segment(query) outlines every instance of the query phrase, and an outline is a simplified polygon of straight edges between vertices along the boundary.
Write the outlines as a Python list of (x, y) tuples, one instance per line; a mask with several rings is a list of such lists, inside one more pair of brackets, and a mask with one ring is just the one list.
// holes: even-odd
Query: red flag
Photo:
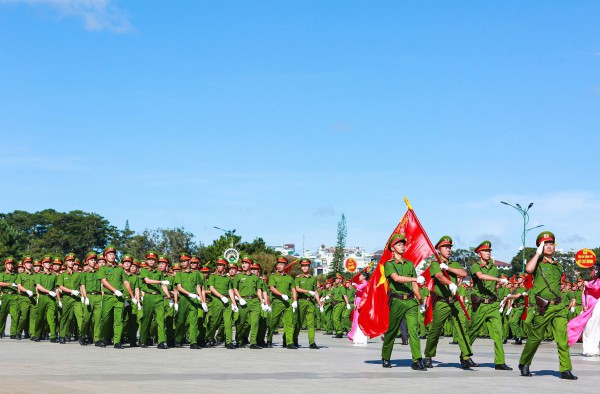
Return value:
[(534, 284), (532, 275), (531, 274), (527, 274), (523, 283), (525, 287), (528, 291), (532, 288)]
[(291, 263), (287, 265), (284, 269), (284, 272), (287, 274), (289, 274), (292, 268), (295, 264), (295, 263), (299, 261), (299, 259), (296, 259)]
[[(359, 324), (363, 332), (371, 338), (382, 335), (387, 330), (389, 323), (389, 316), (388, 295), (389, 285), (384, 273), (384, 266), (387, 261), (391, 259), (392, 253), (387, 249), (387, 241), (383, 253), (368, 283), (364, 306), (360, 309)], [(422, 260), (434, 253), (431, 243), (421, 226), (412, 208), (405, 199), (408, 206), (408, 210), (403, 217), (390, 236), (390, 238), (395, 234), (404, 234), (407, 240), (406, 249), (403, 258), (411, 261), (416, 265), (420, 264)]]

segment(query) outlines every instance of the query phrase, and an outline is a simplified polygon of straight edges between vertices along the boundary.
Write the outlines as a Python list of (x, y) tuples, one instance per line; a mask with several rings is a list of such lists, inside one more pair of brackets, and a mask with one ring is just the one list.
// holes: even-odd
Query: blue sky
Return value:
[(402, 197), (408, 196), (433, 242), (446, 233), (454, 237), (457, 247), (475, 246), (484, 239), (491, 239), (496, 259), (509, 260), (518, 251), (522, 221), (518, 213), (498, 201), (533, 203), (530, 225), (543, 224), (555, 233), (562, 249), (600, 246), (600, 189), (597, 180), (600, 121), (600, 3), (595, 1), (461, 2), (385, 1), (222, 1), (0, 0), (0, 211), (55, 209), (63, 211), (78, 209), (100, 213), (121, 229), (127, 219), (132, 229), (184, 226), (206, 244), (221, 234), (213, 226), (237, 230), (247, 241), (261, 235), (269, 244), (295, 243), (300, 249), (304, 235), (306, 249), (335, 244), (337, 222), (343, 212), (348, 222), (348, 246), (362, 245), (369, 251), (380, 249), (406, 209)]

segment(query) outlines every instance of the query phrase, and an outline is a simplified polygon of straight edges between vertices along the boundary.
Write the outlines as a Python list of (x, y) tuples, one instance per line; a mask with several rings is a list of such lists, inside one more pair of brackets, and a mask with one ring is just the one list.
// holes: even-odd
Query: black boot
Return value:
[(262, 349), (262, 347), (261, 347), (256, 344), (251, 344), (249, 348), (252, 349)]
[(468, 359), (463, 359), (462, 357), (458, 358), (460, 359), (461, 368), (466, 370), (471, 368), (470, 364), (469, 363)]
[(514, 369), (510, 367), (505, 364), (496, 364), (495, 366), (495, 370), (512, 370)]
[(522, 345), (523, 343), (521, 338), (516, 338), (515, 343), (514, 341), (514, 345)]
[(311, 343), (313, 344), (310, 344), (309, 348), (312, 349), (319, 349), (319, 348), (315, 343)]
[(422, 359), (421, 359), (413, 361), (410, 369), (422, 371), (426, 371), (427, 369), (423, 366)]
[(430, 357), (425, 357), (423, 360), (423, 364), (425, 368), (433, 368), (432, 361)]
[(297, 346), (293, 344), (289, 344), (288, 346), (287, 344), (287, 349), (295, 350), (299, 348)]
[(200, 347), (196, 344), (190, 344), (190, 349), (200, 349)]
[(165, 342), (164, 342), (157, 344), (157, 349), (169, 349), (169, 348)]
[(561, 379), (572, 380), (576, 380), (578, 379), (576, 375), (575, 377), (570, 370), (566, 370), (568, 371), (561, 372)]
[(471, 367), (479, 367), (479, 364), (475, 363), (470, 357), (469, 359), (468, 357), (467, 362), (470, 368)]
[(388, 360), (382, 359), (382, 367), (385, 368), (392, 368), (390, 361), (391, 360)]
[(520, 364), (518, 366), (521, 373), (521, 376), (529, 377), (533, 376), (532, 375), (529, 370), (529, 366), (528, 365), (524, 365)]
[(226, 348), (232, 350), (236, 349), (236, 346), (232, 343), (230, 343), (226, 345)]

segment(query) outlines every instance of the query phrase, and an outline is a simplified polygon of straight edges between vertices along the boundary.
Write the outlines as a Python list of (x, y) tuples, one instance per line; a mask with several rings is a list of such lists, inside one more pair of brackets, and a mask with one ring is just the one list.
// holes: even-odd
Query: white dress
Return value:
[(595, 304), (594, 309), (591, 316), (587, 322), (583, 334), (583, 355), (594, 355), (596, 356), (600, 354), (599, 348), (600, 338), (600, 301)]

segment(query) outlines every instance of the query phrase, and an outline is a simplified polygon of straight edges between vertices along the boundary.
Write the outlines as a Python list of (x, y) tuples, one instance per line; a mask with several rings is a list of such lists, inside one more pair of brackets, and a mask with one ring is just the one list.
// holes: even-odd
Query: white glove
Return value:
[(138, 302), (136, 298), (133, 298), (132, 301), (133, 304), (136, 305), (138, 304)]
[(509, 316), (512, 310), (512, 306), (511, 308), (510, 306), (506, 313), (506, 316)]
[(59, 308), (61, 308), (62, 310), (63, 305), (61, 301), (59, 301), (58, 304)]
[(52, 297), (56, 297), (56, 292), (52, 291), (48, 292), (48, 294)]
[(81, 303), (84, 304), (85, 300), (86, 299), (82, 296), (81, 298), (80, 296)]
[(504, 309), (504, 308), (502, 305), (501, 308), (499, 310), (500, 314), (502, 314)]
[[(177, 313), (178, 311), (179, 305), (177, 304), (179, 303), (174, 303), (174, 308)], [(170, 306), (171, 308), (171, 305)]]
[(124, 307), (130, 306), (129, 305), (129, 303), (126, 299), (124, 302)]
[(426, 284), (425, 283), (425, 278), (422, 276), (420, 274), (417, 278), (417, 284), (422, 285)]
[(89, 303), (89, 298), (85, 298), (84, 301), (84, 303), (86, 306), (89, 305), (90, 301)]
[(207, 305), (204, 301), (203, 303), (202, 301), (201, 306), (204, 311), (204, 312), (208, 312), (208, 310), (209, 310)]
[(328, 294), (325, 298), (325, 300), (329, 300), (330, 298), (330, 297)]
[(233, 307), (232, 305), (232, 311), (235, 312), (239, 312), (239, 308), (238, 307), (234, 305)]
[(264, 311), (266, 311), (266, 306), (267, 308), (266, 304), (262, 303), (261, 304), (261, 309)]
[(141, 311), (142, 310), (142, 306), (141, 303), (138, 303), (137, 306), (138, 311)]
[(142, 295), (140, 298), (141, 303), (142, 301), (143, 303), (144, 298)]
[(314, 297), (315, 296), (315, 292), (313, 291), (309, 291), (310, 296)]
[(464, 302), (466, 305), (469, 301), (469, 299), (465, 297)]
[(240, 297), (239, 302), (241, 306), (245, 306), (247, 303), (242, 297), (241, 299)]
[(58, 290), (60, 293), (61, 295), (63, 293), (62, 289), (59, 288)]
[(426, 310), (426, 306), (424, 304), (420, 304), (419, 307), (419, 309), (421, 313), (425, 313)]
[(319, 309), (321, 313), (324, 313), (324, 307), (322, 306), (320, 306)]
[(291, 304), (292, 308), (296, 309), (298, 306), (298, 305), (297, 301), (293, 301)]
[(11, 286), (17, 288), (18, 287), (16, 283), (12, 283)]
[(440, 263), (439, 265), (441, 270), (448, 270), (448, 268), (449, 268), (447, 264), (443, 263)]
[(28, 297), (32, 297), (33, 296), (33, 292), (31, 290), (27, 290), (26, 292), (28, 296)]
[(539, 246), (537, 247), (536, 254), (538, 255), (542, 255), (545, 242), (546, 241), (542, 242), (541, 242)]
[(190, 293), (189, 296), (190, 298), (194, 299), (198, 299), (199, 297), (198, 295), (194, 293)]
[(117, 297), (122, 297), (123, 295), (123, 293), (119, 290), (115, 290), (114, 295)]
[(74, 296), (79, 296), (80, 292), (76, 290), (71, 290), (71, 294)]
[(168, 280), (162, 280), (161, 283), (163, 285), (170, 285), (170, 281)]
[(527, 292), (523, 292), (522, 295), (522, 296), (526, 297), (524, 296), (528, 296), (528, 293)]
[(169, 308), (173, 308), (175, 304), (173, 300), (171, 299), (169, 299), (168, 302), (168, 306)]
[(223, 303), (226, 304), (229, 302), (228, 298), (224, 296), (223, 296), (220, 298)]
[(506, 278), (501, 278), (500, 282), (502, 285), (506, 285), (508, 283), (508, 279)]
[(351, 310), (352, 308), (352, 306), (350, 304), (346, 304), (346, 308), (347, 310)]
[(289, 299), (289, 298), (286, 294), (282, 294), (281, 297), (284, 301), (288, 301)]
[(271, 314), (272, 310), (271, 306), (267, 306), (267, 310), (269, 314), (270, 312)]
[(458, 289), (455, 283), (450, 283), (448, 286), (449, 288), (452, 293), (452, 295), (455, 295)]
[(575, 307), (571, 307), (570, 310), (571, 313), (574, 313), (575, 311)]

